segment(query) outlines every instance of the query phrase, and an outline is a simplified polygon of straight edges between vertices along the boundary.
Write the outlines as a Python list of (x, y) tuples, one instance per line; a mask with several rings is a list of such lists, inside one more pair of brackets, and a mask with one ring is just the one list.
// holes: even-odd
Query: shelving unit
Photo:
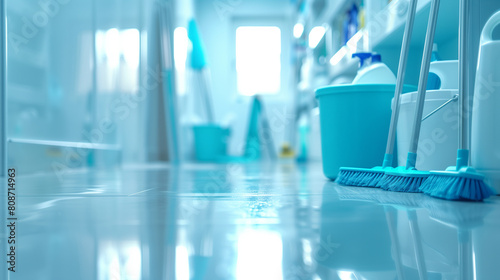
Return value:
[(312, 24), (316, 26), (321, 25), (326, 23), (330, 23), (334, 21), (336, 17), (340, 15), (340, 14), (348, 9), (349, 5), (353, 3), (353, 0), (342, 0), (340, 1), (327, 1), (325, 2), (325, 6), (322, 13), (312, 21)]
[[(374, 48), (391, 46), (389, 47), (400, 46), (404, 30), (404, 24), (406, 20), (406, 13), (398, 15), (398, 7), (406, 6), (407, 0), (400, 0), (392, 2), (379, 14), (383, 20), (385, 14), (393, 15), (388, 20), (384, 30), (379, 33), (371, 35), (371, 39), (373, 43)], [(435, 39), (435, 43), (439, 44), (445, 44), (450, 41), (458, 38), (458, 18), (459, 10), (458, 1), (441, 1), (438, 22)], [(414, 45), (423, 45), (425, 37), (431, 0), (420, 0), (418, 4), (412, 43)]]
[[(380, 11), (371, 17), (364, 28), (358, 32), (359, 36), (353, 39), (345, 46), (330, 50), (331, 54), (327, 59), (329, 63), (329, 80), (333, 81), (341, 76), (354, 77), (358, 67), (358, 60), (351, 58), (353, 53), (360, 51), (374, 51), (382, 54), (385, 63), (396, 73), (399, 56), (406, 18), (409, 0), (394, 0), (388, 4)], [(439, 46), (442, 59), (457, 59), (458, 31), (458, 11), (459, 1), (443, 0), (441, 4), (435, 43)], [(431, 0), (418, 0), (417, 11), (413, 35), (411, 55), (415, 63), (410, 62), (409, 73), (417, 73), (420, 63), (416, 63), (420, 59), (425, 37)], [(355, 0), (344, 0), (342, 1), (326, 1), (323, 11), (315, 20), (309, 21), (312, 26), (324, 25), (330, 28), (329, 32), (340, 33), (338, 21)]]

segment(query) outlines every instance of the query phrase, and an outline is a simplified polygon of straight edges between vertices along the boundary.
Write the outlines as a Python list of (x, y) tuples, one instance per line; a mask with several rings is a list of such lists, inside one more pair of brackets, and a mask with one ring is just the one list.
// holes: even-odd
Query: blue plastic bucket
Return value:
[[(347, 167), (370, 168), (381, 165), (384, 157), (391, 115), (391, 103), (395, 90), (395, 85), (377, 84), (364, 84), (360, 85), (348, 85), (324, 87), (316, 90), (316, 97), (319, 101), (323, 168), (324, 175), (331, 180), (336, 179), (340, 167)], [(416, 87), (405, 87), (405, 92), (414, 91)]]
[(194, 132), (195, 154), (196, 160), (201, 161), (206, 161), (215, 162), (227, 156), (227, 139), (230, 133), (230, 130), (215, 124), (209, 124), (205, 125), (198, 125), (193, 127)]

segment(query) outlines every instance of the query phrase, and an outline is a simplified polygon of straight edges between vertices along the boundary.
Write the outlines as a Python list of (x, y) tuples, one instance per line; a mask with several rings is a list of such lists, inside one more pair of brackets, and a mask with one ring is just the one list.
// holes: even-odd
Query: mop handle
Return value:
[(403, 91), (405, 76), (407, 65), (408, 57), (412, 35), (417, 4), (418, 0), (411, 0), (408, 10), (407, 18), (402, 45), (398, 70), (396, 86), (393, 104), (394, 108), (392, 114), (389, 132), (387, 145), (386, 150), (386, 154), (392, 155), (394, 151), (396, 132), (399, 115), (400, 107), (400, 97)]
[(211, 91), (210, 70), (209, 72), (208, 68), (204, 67), (204, 68), (200, 70), (200, 75), (198, 75), (198, 89), (200, 92), (202, 102), (204, 106), (205, 112), (207, 116), (207, 119), (209, 123), (214, 123), (213, 105)]
[(418, 92), (416, 108), (412, 135), (409, 152), (413, 154), (417, 153), (419, 137), (420, 137), (421, 122), (422, 120), (426, 89), (428, 78), (431, 58), (437, 22), (440, 4), (440, 0), (433, 0), (431, 3), (431, 7), (427, 31), (421, 68), (418, 88)]
[(459, 149), (464, 150), (469, 149), (469, 135), (468, 131), (469, 127), (469, 113), (468, 109), (469, 101), (469, 83), (470, 75), (468, 65), (469, 60), (468, 58), (467, 45), (470, 38), (467, 23), (469, 22), (470, 10), (470, 1), (466, 0), (460, 0), (459, 28), (459, 98)]

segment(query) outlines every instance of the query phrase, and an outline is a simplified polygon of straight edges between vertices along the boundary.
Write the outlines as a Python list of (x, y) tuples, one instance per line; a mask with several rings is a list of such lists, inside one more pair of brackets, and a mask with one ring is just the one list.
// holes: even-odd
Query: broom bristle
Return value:
[(496, 194), (496, 192), (487, 185), (482, 179), (472, 178), (468, 177), (457, 172), (456, 174), (445, 175), (435, 174), (431, 175), (425, 183), (419, 188), (423, 193), (438, 198), (450, 200), (458, 200), (481, 201), (484, 199)]
[(339, 173), (339, 175), (335, 182), (341, 185), (351, 186), (368, 187), (376, 187), (376, 183), (378, 179), (382, 177), (384, 173), (380, 170), (366, 169), (356, 169), (342, 168)]
[(369, 175), (371, 176), (365, 176), (365, 178), (364, 179), (360, 181), (359, 185), (363, 187), (369, 187), (376, 188), (378, 184), (378, 183), (383, 177), (385, 173), (381, 172), (373, 172)]
[(385, 190), (399, 192), (417, 193), (421, 192), (420, 188), (423, 182), (427, 179), (429, 175), (424, 172), (420, 173), (422, 174), (412, 173), (411, 175), (407, 174), (402, 174), (386, 173), (380, 181), (378, 185), (381, 188)]
[(341, 185), (347, 185), (347, 184), (354, 174), (353, 173), (355, 172), (348, 170), (340, 170), (339, 174), (335, 182)]

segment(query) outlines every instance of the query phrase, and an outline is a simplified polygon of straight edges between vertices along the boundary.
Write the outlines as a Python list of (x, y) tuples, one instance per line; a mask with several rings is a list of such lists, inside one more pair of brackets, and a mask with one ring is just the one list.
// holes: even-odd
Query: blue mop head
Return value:
[(416, 159), (416, 154), (409, 152), (406, 167), (399, 167), (391, 171), (386, 172), (382, 179), (379, 182), (377, 186), (385, 190), (400, 192), (405, 192), (416, 193), (421, 192), (419, 189), (422, 183), (429, 177), (430, 173), (423, 171), (419, 171), (415, 169)]
[(484, 182), (484, 176), (476, 172), (473, 168), (466, 166), (468, 162), (469, 150), (459, 150), (458, 152), (457, 167), (450, 167), (445, 171), (432, 171), (430, 178), (419, 188), (424, 194), (443, 199), (452, 200), (481, 201), (493, 195), (496, 195), (496, 192)]
[(340, 168), (339, 175), (335, 182), (341, 185), (351, 186), (368, 187), (377, 187), (378, 182), (384, 175), (387, 170), (394, 169), (390, 166), (392, 165), (393, 156), (389, 154), (385, 154), (383, 166), (379, 167), (375, 167), (371, 169), (361, 168)]

